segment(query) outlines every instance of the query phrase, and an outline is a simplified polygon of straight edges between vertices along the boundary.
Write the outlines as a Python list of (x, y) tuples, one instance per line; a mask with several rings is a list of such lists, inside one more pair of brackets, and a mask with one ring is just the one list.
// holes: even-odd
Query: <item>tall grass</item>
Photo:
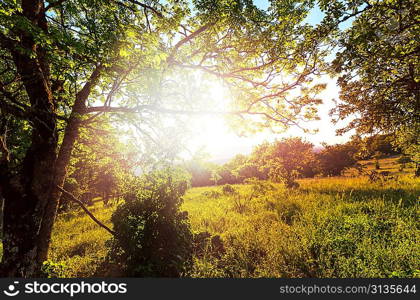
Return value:
[[(240, 212), (236, 208), (234, 199), (230, 196), (221, 196), (215, 199), (207, 199), (202, 195), (211, 188), (191, 190), (183, 207), (190, 213), (191, 223), (196, 230), (219, 234), (225, 242), (226, 253), (222, 260), (213, 260), (205, 257), (197, 260), (195, 272), (191, 275), (201, 277), (217, 276), (240, 277), (409, 277), (419, 276), (420, 263), (419, 222), (419, 181), (407, 177), (396, 181), (371, 183), (365, 178), (332, 178), (300, 181), (301, 187), (295, 190), (287, 190), (277, 185), (275, 190), (259, 194), (244, 202), (245, 207)], [(243, 199), (247, 199), (253, 186), (235, 186)], [(219, 188), (212, 188), (214, 192)]]
[[(213, 235), (219, 235), (223, 243), (223, 253), (216, 256), (209, 250), (195, 257), (193, 271), (185, 276), (200, 277), (419, 277), (420, 261), (419, 208), (420, 180), (405, 176), (397, 180), (371, 183), (367, 178), (325, 178), (301, 180), (299, 189), (286, 190), (283, 186), (266, 182), (256, 182), (246, 185), (236, 185), (231, 193), (220, 187), (191, 188), (185, 196), (183, 207), (188, 213), (193, 230), (197, 232), (206, 231)], [(100, 276), (113, 275), (111, 265), (104, 269), (106, 253), (105, 241), (111, 237), (81, 212), (60, 215), (55, 227), (50, 255), (51, 261), (58, 262), (66, 266), (64, 276)], [(93, 209), (94, 214), (108, 225), (114, 207), (103, 207), (99, 202)]]
[[(104, 276), (97, 272), (103, 272), (102, 264), (104, 263), (107, 254), (106, 241), (111, 238), (110, 234), (91, 220), (82, 210), (60, 214), (54, 227), (49, 257), (52, 262), (62, 264), (64, 267), (63, 277), (79, 277)], [(112, 228), (111, 217), (112, 213), (115, 209), (115, 206), (105, 206), (101, 203), (94, 203), (96, 204), (88, 209), (103, 223)]]

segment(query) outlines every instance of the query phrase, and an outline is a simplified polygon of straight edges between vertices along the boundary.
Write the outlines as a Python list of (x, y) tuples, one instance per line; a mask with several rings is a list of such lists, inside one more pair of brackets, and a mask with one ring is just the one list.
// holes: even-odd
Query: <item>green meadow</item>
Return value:
[[(420, 230), (419, 215), (420, 179), (404, 173), (393, 173), (394, 177), (373, 182), (366, 177), (341, 177), (301, 179), (299, 188), (287, 189), (282, 185), (264, 181), (253, 181), (240, 185), (202, 187), (189, 189), (185, 195), (182, 207), (188, 214), (192, 230), (197, 233), (204, 232), (213, 240), (208, 246), (194, 254), (192, 270), (182, 276), (193, 277), (355, 277), (420, 277)], [(52, 276), (66, 277), (121, 276), (107, 260), (107, 242), (112, 236), (96, 224), (81, 209), (59, 215), (55, 225), (48, 263)], [(111, 227), (111, 216), (117, 205), (104, 206), (99, 200), (89, 209), (97, 218)], [(388, 160), (380, 160), (381, 165), (387, 166)]]

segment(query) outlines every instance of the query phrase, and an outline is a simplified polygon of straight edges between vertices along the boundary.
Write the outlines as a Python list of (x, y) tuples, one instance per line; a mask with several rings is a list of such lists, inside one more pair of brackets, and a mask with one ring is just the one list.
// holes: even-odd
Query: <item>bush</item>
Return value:
[(187, 213), (180, 211), (180, 206), (183, 200), (181, 196), (185, 193), (187, 186), (186, 178), (172, 172), (155, 173), (135, 182), (131, 189), (124, 195), (125, 203), (121, 204), (112, 215), (112, 220), (116, 234), (115, 238), (109, 243), (110, 250), (109, 259), (118, 264), (127, 276), (146, 277), (178, 277), (188, 270), (192, 262), (192, 244), (193, 238)]
[(221, 193), (217, 191), (212, 191), (213, 190), (209, 191), (206, 191), (202, 193), (203, 196), (207, 198), (211, 198), (216, 199), (221, 197), (222, 195)]
[(193, 238), (194, 242), (194, 253), (196, 257), (201, 258), (204, 256), (209, 256), (217, 258), (221, 258), (221, 257), (225, 252), (223, 241), (219, 235), (212, 235), (206, 231), (204, 232), (196, 233)]
[(225, 184), (222, 188), (222, 192), (225, 194), (229, 195), (230, 194), (234, 194), (236, 191), (233, 186), (229, 184)]
[(412, 159), (408, 156), (402, 156), (396, 161), (400, 164), (407, 164), (413, 162)]
[(252, 186), (252, 190), (251, 197), (256, 196), (261, 196), (265, 195), (270, 192), (274, 191), (276, 189), (275, 186), (270, 183), (270, 182), (259, 180), (255, 178), (248, 178), (250, 179), (246, 179), (245, 182), (247, 184), (251, 184)]
[(65, 278), (66, 276), (67, 266), (66, 264), (62, 262), (56, 263), (50, 260), (46, 260), (48, 261), (44, 261), (41, 269), (41, 273), (43, 277), (50, 278)]
[(402, 156), (397, 160), (397, 164), (398, 163), (400, 164), (399, 169), (400, 172), (404, 171), (404, 170), (407, 166), (407, 164), (409, 164), (413, 163), (413, 159), (412, 161), (411, 157), (407, 156)]

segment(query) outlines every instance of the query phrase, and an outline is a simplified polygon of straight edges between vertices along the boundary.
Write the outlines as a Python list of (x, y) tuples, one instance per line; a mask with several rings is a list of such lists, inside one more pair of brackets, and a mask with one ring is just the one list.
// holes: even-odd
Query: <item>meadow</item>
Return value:
[[(189, 189), (184, 197), (183, 209), (187, 211), (193, 231), (204, 234), (211, 241), (206, 248), (194, 254), (193, 269), (183, 276), (196, 277), (369, 277), (420, 277), (420, 228), (419, 217), (420, 179), (403, 173), (392, 178), (372, 182), (366, 177), (340, 177), (305, 179), (299, 180), (300, 187), (286, 190), (282, 185), (264, 181), (250, 181), (246, 184), (238, 185), (203, 187)], [(92, 221), (82, 210), (60, 214), (54, 229), (49, 261), (46, 266), (51, 276), (67, 277), (120, 276), (111, 264), (107, 263), (107, 242), (112, 236)], [(117, 205), (105, 206), (99, 201), (89, 209), (97, 218), (111, 227), (110, 218)]]

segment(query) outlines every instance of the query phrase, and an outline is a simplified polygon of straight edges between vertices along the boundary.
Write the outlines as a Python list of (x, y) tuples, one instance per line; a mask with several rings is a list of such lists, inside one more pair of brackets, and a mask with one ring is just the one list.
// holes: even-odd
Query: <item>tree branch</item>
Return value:
[(67, 196), (74, 202), (78, 204), (86, 213), (91, 219), (101, 227), (108, 231), (111, 234), (115, 236), (116, 234), (116, 232), (111, 229), (97, 219), (84, 205), (81, 201), (77, 199), (74, 195), (57, 185), (56, 188), (58, 189)]
[(0, 162), (4, 162), (2, 161), (9, 162), (10, 160), (10, 152), (7, 146), (7, 125), (5, 131), (3, 135), (0, 135), (0, 150), (2, 154), (2, 156), (0, 160)]
[(52, 8), (56, 7), (60, 5), (65, 1), (67, 0), (58, 0), (54, 2), (50, 2), (49, 5), (46, 6), (45, 11), (46, 11)]
[(151, 105), (140, 105), (142, 106), (128, 107), (113, 107), (107, 106), (89, 107), (86, 109), (86, 113), (102, 112), (121, 113), (138, 113), (144, 110), (150, 110), (155, 111), (159, 113), (178, 114), (185, 115), (200, 115), (204, 114), (217, 115), (246, 115), (244, 114), (253, 115), (258, 115), (266, 117), (268, 119), (287, 125), (294, 124), (296, 125), (297, 123), (290, 119), (282, 115), (276, 111), (276, 114), (281, 118), (277, 118), (265, 112), (251, 111), (251, 107), (247, 107), (249, 108), (244, 110), (228, 111), (222, 111), (200, 110), (194, 110), (190, 111), (186, 110), (180, 110), (164, 108)]
[(205, 31), (215, 24), (215, 22), (211, 22), (201, 27), (187, 36), (176, 43), (172, 51), (167, 60), (168, 62), (172, 62), (173, 60), (173, 58), (176, 53), (181, 46), (193, 39), (203, 32)]
[[(151, 11), (157, 16), (160, 18), (163, 18), (163, 14), (151, 6), (140, 2), (135, 0), (126, 0), (126, 1), (139, 6), (143, 8)], [(125, 4), (119, 1), (116, 1), (117, 3), (121, 5), (126, 6)]]
[(88, 80), (82, 88), (76, 95), (76, 99), (74, 104), (73, 107), (73, 112), (78, 113), (83, 113), (84, 109), (85, 109), (86, 101), (89, 96), (92, 89), (95, 86), (99, 79), (101, 75), (101, 73), (104, 68), (102, 65), (98, 65), (93, 71), (91, 75)]

